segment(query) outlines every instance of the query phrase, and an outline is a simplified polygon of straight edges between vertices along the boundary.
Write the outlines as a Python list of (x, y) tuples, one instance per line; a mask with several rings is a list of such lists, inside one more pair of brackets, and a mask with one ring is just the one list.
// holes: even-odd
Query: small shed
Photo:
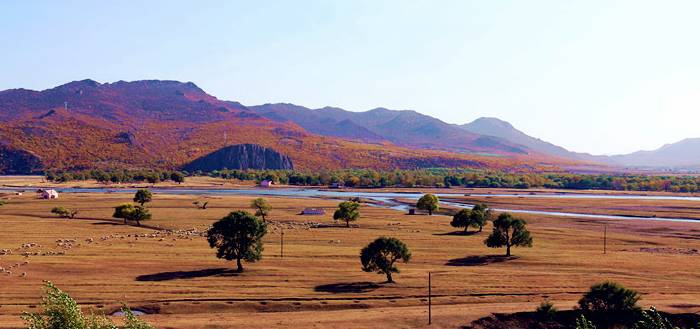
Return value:
[(339, 183), (335, 182), (330, 185), (330, 188), (336, 189), (340, 189), (344, 188), (344, 184), (343, 183)]
[(49, 189), (43, 190), (43, 189), (37, 191), (39, 198), (44, 199), (57, 199), (59, 195), (57, 191), (53, 189)]
[(274, 186), (274, 182), (270, 180), (264, 180), (260, 182), (259, 186), (261, 187), (265, 187), (267, 188), (272, 187)]
[(415, 215), (416, 211), (416, 209), (414, 208), (409, 208), (408, 211), (408, 215)]
[(323, 215), (325, 214), (325, 210), (321, 208), (306, 208), (300, 213), (303, 215)]

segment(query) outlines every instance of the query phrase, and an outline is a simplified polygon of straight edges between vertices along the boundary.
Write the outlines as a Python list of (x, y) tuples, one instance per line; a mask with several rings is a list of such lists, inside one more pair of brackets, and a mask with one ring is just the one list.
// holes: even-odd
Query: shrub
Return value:
[(554, 304), (548, 301), (544, 301), (536, 308), (536, 312), (535, 310), (537, 316), (539, 320), (545, 321), (552, 320), (558, 311), (558, 310), (554, 305)]
[[(83, 315), (77, 302), (66, 293), (56, 287), (50, 282), (46, 282), (45, 288), (46, 294), (42, 302), (42, 312), (36, 313), (26, 313), (21, 316), (29, 329), (55, 329), (59, 328), (72, 329), (120, 329), (111, 320), (103, 315), (91, 315), (87, 316)], [(121, 329), (153, 329), (152, 326), (136, 317), (125, 305), (122, 309), (126, 316), (125, 325)]]
[(575, 328), (576, 329), (597, 329), (595, 325), (590, 321), (586, 319), (584, 315), (581, 315), (580, 317), (576, 319)]
[(614, 282), (605, 282), (593, 285), (590, 289), (579, 301), (579, 306), (582, 311), (592, 317), (597, 323), (607, 325), (619, 323), (623, 324), (630, 323), (639, 312), (641, 310), (637, 303), (640, 298), (639, 293)]
[(669, 320), (661, 315), (653, 306), (647, 311), (643, 311), (641, 315), (641, 319), (635, 323), (633, 329), (680, 329), (677, 327), (673, 326)]

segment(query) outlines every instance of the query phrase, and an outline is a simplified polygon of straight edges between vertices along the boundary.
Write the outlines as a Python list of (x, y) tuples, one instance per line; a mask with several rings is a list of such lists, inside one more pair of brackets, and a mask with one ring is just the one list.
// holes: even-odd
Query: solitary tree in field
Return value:
[(428, 211), (429, 215), (432, 215), (432, 213), (439, 210), (439, 201), (438, 197), (432, 194), (426, 194), (420, 198), (417, 203), (416, 207), (419, 209), (423, 210)]
[(135, 194), (133, 201), (140, 204), (142, 206), (144, 206), (146, 202), (147, 203), (152, 201), (152, 194), (149, 190), (145, 189), (139, 189)]
[(510, 250), (512, 246), (532, 247), (533, 240), (529, 232), (526, 228), (526, 223), (524, 220), (512, 217), (509, 213), (502, 213), (493, 223), (493, 231), (485, 241), (485, 243), (488, 247), (495, 248), (506, 247), (506, 256), (510, 256), (511, 254)]
[(51, 213), (58, 215), (59, 217), (72, 219), (77, 215), (79, 211), (76, 209), (69, 210), (63, 207), (58, 206), (60, 207), (56, 207), (52, 208)]
[(231, 213), (214, 224), (207, 233), (207, 239), (211, 248), (217, 248), (217, 257), (228, 260), (236, 260), (237, 264), (237, 272), (243, 272), (243, 267), (241, 261), (255, 262), (261, 258), (263, 249), (263, 243), (262, 239), (267, 232), (267, 225), (256, 217), (245, 211), (236, 211)]
[(399, 273), (399, 269), (396, 267), (395, 263), (400, 260), (406, 263), (410, 261), (411, 257), (411, 253), (407, 246), (399, 239), (387, 237), (380, 237), (366, 246), (361, 251), (360, 257), (363, 271), (368, 272), (375, 272), (386, 275), (388, 283), (394, 283), (391, 273)]
[(356, 202), (348, 201), (339, 204), (339, 208), (335, 212), (333, 218), (336, 220), (343, 220), (346, 222), (346, 226), (350, 227), (349, 223), (352, 221), (356, 221), (360, 216), (359, 210), (360, 204)]
[(179, 184), (183, 183), (185, 181), (185, 177), (184, 174), (178, 171), (176, 171), (171, 173), (170, 178), (173, 182), (175, 182)]
[(256, 209), (255, 217), (256, 216), (261, 217), (265, 222), (266, 218), (266, 217), (269, 213), (271, 209), (271, 207), (265, 198), (255, 198), (251, 203), (251, 207), (255, 209)]
[(475, 204), (471, 211), (471, 225), (479, 228), (479, 232), (481, 232), (487, 221), (491, 220), (492, 216), (492, 210), (485, 204)]
[(452, 221), (450, 223), (451, 226), (457, 228), (464, 228), (464, 232), (466, 233), (468, 229), (469, 226), (471, 226), (471, 210), (467, 209), (462, 209), (456, 213), (453, 217)]

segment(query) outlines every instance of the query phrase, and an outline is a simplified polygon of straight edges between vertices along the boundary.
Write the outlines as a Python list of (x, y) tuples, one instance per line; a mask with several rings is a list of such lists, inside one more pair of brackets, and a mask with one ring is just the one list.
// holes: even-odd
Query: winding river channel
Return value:
[[(277, 188), (269, 189), (204, 189), (192, 188), (188, 189), (172, 188), (151, 188), (150, 190), (155, 193), (181, 195), (237, 195), (315, 198), (347, 199), (353, 197), (358, 197), (372, 201), (369, 205), (402, 211), (407, 211), (412, 205), (398, 200), (416, 200), (421, 197), (423, 193), (373, 192), (341, 191), (310, 189)], [(700, 197), (670, 196), (665, 196), (589, 194), (562, 193), (542, 194), (485, 194), (468, 194), (468, 196), (484, 197), (545, 198), (616, 199), (647, 200), (675, 200), (696, 201), (700, 203)], [(514, 209), (494, 208), (494, 210), (514, 213), (583, 218), (600, 219), (635, 220), (644, 220), (678, 222), (700, 222), (699, 220), (687, 218), (646, 217), (566, 212)], [(133, 193), (138, 189), (132, 188), (121, 188), (117, 189), (103, 188), (57, 188), (58, 193)], [(470, 208), (474, 205), (464, 203), (441, 201), (441, 204), (461, 208)], [(464, 194), (449, 193), (437, 193), (437, 197), (457, 197), (464, 196)], [(0, 188), (0, 191), (11, 191), (20, 189), (29, 190), (34, 188)]]

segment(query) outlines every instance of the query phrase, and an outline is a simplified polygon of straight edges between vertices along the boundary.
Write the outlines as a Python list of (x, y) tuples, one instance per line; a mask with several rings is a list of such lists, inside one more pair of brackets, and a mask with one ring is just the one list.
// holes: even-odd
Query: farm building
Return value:
[(301, 214), (304, 215), (323, 215), (325, 214), (325, 210), (321, 208), (305, 208), (302, 212)]
[(272, 187), (274, 186), (274, 182), (270, 180), (264, 180), (260, 182), (259, 186), (262, 187)]
[(42, 189), (37, 191), (38, 197), (42, 199), (57, 199), (59, 194), (58, 193), (56, 190), (50, 189), (44, 190)]

